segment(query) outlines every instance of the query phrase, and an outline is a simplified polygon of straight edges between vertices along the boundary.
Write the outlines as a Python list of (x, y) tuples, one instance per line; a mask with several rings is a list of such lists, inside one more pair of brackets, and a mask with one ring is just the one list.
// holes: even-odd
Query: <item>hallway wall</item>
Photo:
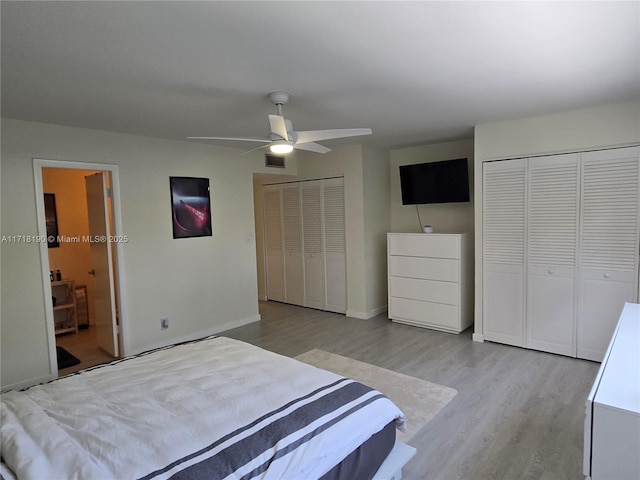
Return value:
[[(43, 168), (43, 192), (55, 194), (59, 237), (73, 239), (89, 235), (88, 217), (86, 199), (85, 176), (92, 175), (94, 171), (47, 168)], [(50, 270), (60, 269), (64, 279), (70, 279), (75, 281), (76, 285), (87, 285), (87, 292), (90, 324), (94, 324), (95, 315), (94, 306), (93, 276), (88, 273), (92, 268), (92, 263), (90, 253), (90, 244), (86, 242), (61, 241), (58, 247), (48, 248), (49, 264)]]

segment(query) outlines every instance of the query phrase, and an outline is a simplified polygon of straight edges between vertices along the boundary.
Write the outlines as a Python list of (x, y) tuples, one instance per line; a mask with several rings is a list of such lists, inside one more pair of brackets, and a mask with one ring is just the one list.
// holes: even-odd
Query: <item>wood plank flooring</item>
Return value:
[(393, 323), (383, 315), (365, 321), (336, 314), (273, 302), (260, 302), (261, 321), (222, 333), (290, 357), (317, 348), (457, 389), (459, 394), (409, 442), (419, 451), (404, 469), (404, 478), (410, 480), (437, 479), (543, 479), (582, 480), (583, 428), (585, 401), (599, 367), (597, 363), (486, 342), (480, 343), (471, 341), (471, 330), (456, 335)]
[(76, 333), (64, 334), (56, 337), (56, 345), (62, 347), (81, 360), (80, 364), (59, 370), (59, 376), (63, 376), (77, 371), (81, 369), (90, 367), (99, 364), (112, 361), (114, 358), (98, 346), (96, 335), (96, 327), (92, 326), (87, 329), (81, 329)]

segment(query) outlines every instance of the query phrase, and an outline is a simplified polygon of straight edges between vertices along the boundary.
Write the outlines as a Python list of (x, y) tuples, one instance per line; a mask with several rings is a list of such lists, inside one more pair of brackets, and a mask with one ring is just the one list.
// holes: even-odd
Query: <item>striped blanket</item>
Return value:
[(222, 337), (210, 337), (199, 341), (169, 347), (84, 371), (46, 384), (2, 394), (0, 435), (2, 459), (18, 478), (113, 479), (183, 479), (204, 478), (227, 479), (308, 479), (319, 478), (385, 425), (395, 420), (398, 428), (403, 429), (404, 418), (399, 409), (382, 394), (354, 381), (242, 342)]

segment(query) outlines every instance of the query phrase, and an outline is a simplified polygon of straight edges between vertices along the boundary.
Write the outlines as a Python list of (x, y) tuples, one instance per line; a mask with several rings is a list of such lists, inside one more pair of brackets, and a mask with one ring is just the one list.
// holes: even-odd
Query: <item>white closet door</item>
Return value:
[(505, 161), (483, 163), (483, 308), (484, 334), (486, 339), (517, 346), (524, 346), (525, 284), (524, 272), (525, 260), (525, 161), (521, 159)]
[(303, 239), (304, 282), (305, 292), (304, 304), (309, 307), (323, 309), (325, 308), (325, 280), (323, 242), (323, 221), (321, 196), (322, 190), (320, 181), (302, 182), (300, 187), (302, 199)]
[(280, 186), (276, 185), (265, 185), (263, 188), (263, 206), (265, 238), (266, 280), (266, 291), (268, 300), (285, 301), (284, 291), (285, 287), (284, 274), (284, 261), (283, 256), (284, 250), (282, 234), (281, 207)]
[(579, 161), (576, 154), (532, 158), (528, 159), (527, 234), (527, 282), (526, 347), (538, 350), (575, 357), (575, 297), (578, 218)]
[(640, 237), (640, 218), (639, 195), (640, 186), (639, 147), (624, 148), (583, 153), (582, 174), (583, 185), (581, 199), (582, 205), (581, 234), (582, 240), (580, 262), (580, 291), (577, 356), (601, 362), (625, 302), (638, 303), (638, 257)]
[(301, 217), (300, 189), (298, 184), (288, 184), (282, 186), (282, 212), (284, 247), (285, 285), (285, 302), (303, 306), (304, 300), (304, 278), (302, 256)]
[(326, 283), (326, 310), (342, 313), (346, 313), (347, 301), (346, 272), (346, 248), (345, 225), (345, 203), (343, 178), (323, 179), (323, 202), (324, 242)]

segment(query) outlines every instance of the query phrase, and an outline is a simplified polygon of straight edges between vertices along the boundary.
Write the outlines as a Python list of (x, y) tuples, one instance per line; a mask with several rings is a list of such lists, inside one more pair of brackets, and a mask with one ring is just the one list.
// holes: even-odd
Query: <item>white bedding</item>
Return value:
[(214, 337), (191, 343), (170, 347), (85, 371), (42, 385), (3, 394), (1, 410), (1, 458), (18, 478), (56, 479), (195, 478), (230, 478), (310, 479), (320, 477), (381, 428), (395, 419), (398, 429), (404, 429), (403, 413), (383, 395), (356, 382), (236, 340)]

